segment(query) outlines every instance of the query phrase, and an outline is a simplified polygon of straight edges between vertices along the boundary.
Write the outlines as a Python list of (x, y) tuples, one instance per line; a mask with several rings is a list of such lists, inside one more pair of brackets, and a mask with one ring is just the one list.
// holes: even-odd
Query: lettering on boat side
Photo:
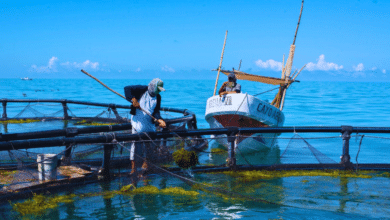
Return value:
[(221, 97), (212, 99), (208, 101), (208, 104), (209, 108), (218, 107), (224, 105), (232, 105), (232, 97), (228, 96), (224, 97)]
[(261, 103), (260, 102), (257, 108), (257, 111), (265, 115), (269, 115), (268, 116), (273, 118), (277, 121), (279, 122), (280, 116), (281, 118), (281, 113), (277, 111), (272, 109), (272, 108), (265, 105)]

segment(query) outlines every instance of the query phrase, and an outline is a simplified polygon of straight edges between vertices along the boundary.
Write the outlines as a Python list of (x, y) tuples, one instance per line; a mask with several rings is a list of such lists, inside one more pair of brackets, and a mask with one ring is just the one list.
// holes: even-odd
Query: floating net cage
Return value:
[[(283, 128), (273, 131), (267, 131), (267, 128), (219, 129), (198, 130), (195, 114), (188, 110), (162, 108), (161, 114), (169, 127), (154, 134), (131, 134), (129, 106), (66, 100), (3, 100), (0, 109), (2, 116), (0, 123), (0, 188), (0, 195), (11, 199), (15, 192), (47, 189), (48, 184), (55, 182), (57, 185), (93, 181), (103, 174), (121, 174), (130, 172), (129, 152), (132, 144), (140, 144), (145, 148), (152, 146), (154, 158), (150, 160), (152, 166), (161, 167), (156, 171), (169, 173), (183, 171), (174, 161), (172, 154), (180, 149), (196, 152), (200, 161), (198, 165), (186, 171), (188, 176), (195, 172), (215, 172), (232, 170), (325, 169), (365, 169), (388, 170), (390, 153), (387, 149), (390, 143), (389, 129), (383, 128), (381, 133), (376, 129), (372, 135), (363, 132), (373, 130), (360, 128), (353, 130), (348, 127), (334, 127), (326, 129), (321, 133), (316, 130), (310, 134), (310, 128)], [(43, 176), (42, 166), (47, 165), (41, 155), (55, 155), (56, 160), (50, 161), (50, 166), (55, 167), (56, 181), (50, 181)], [(262, 149), (251, 149), (251, 145), (243, 146), (239, 144), (245, 140), (249, 143), (261, 142), (269, 147)], [(138, 162), (145, 160), (142, 151), (138, 156)], [(257, 136), (249, 135), (258, 132)], [(235, 150), (231, 151), (232, 145)]]
[[(0, 149), (0, 185), (2, 192), (11, 192), (43, 182), (39, 172), (39, 155), (54, 155), (56, 159), (50, 163), (56, 163), (58, 179), (81, 177), (101, 171), (103, 167), (108, 168), (126, 168), (130, 165), (129, 154), (131, 145), (139, 143), (157, 146), (153, 149), (157, 159), (153, 162), (157, 164), (165, 163), (169, 165), (172, 161), (172, 152), (176, 149), (188, 146), (199, 145), (207, 146), (207, 142), (196, 137), (176, 137), (165, 139), (149, 139), (134, 141), (123, 141), (118, 144), (95, 141), (88, 141), (90, 137), (98, 135), (113, 139), (120, 134), (131, 134), (130, 113), (130, 107), (123, 105), (73, 101), (69, 100), (9, 100), (3, 99), (0, 108), (2, 115), (0, 122), (1, 143), (10, 143), (11, 149)], [(172, 131), (190, 129), (196, 129), (196, 117), (191, 111), (171, 108), (161, 108), (161, 115), (168, 125), (166, 130)], [(60, 144), (47, 147), (40, 147), (32, 142), (38, 140), (48, 142), (57, 138), (67, 138), (78, 137), (86, 140), (82, 143), (73, 143), (57, 142)], [(16, 146), (17, 141), (25, 141), (21, 148)], [(158, 132), (163, 129), (157, 128)]]

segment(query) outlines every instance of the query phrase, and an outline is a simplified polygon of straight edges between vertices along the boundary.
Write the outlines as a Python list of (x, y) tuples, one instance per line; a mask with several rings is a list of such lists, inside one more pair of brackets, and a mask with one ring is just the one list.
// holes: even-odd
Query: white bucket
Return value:
[(58, 159), (56, 154), (38, 154), (37, 157), (38, 169), (39, 179), (40, 181), (44, 180), (48, 181), (57, 179), (57, 165)]

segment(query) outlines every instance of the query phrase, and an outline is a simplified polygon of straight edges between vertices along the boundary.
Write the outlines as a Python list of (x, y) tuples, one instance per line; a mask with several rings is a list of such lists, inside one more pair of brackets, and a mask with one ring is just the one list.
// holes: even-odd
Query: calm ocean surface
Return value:
[[(209, 174), (195, 174), (195, 180), (215, 184), (230, 184), (229, 189), (264, 198), (282, 205), (272, 205), (247, 201), (227, 201), (219, 197), (206, 194), (190, 202), (168, 196), (137, 195), (133, 197), (117, 196), (108, 199), (101, 196), (79, 199), (72, 203), (60, 205), (57, 209), (48, 211), (43, 215), (30, 218), (43, 219), (237, 219), (241, 218), (258, 219), (357, 219), (390, 218), (389, 178), (377, 177), (369, 179), (321, 177), (290, 177), (258, 182), (252, 182), (240, 185), (225, 176), (219, 177)], [(373, 127), (371, 126), (390, 127), (390, 83), (350, 82), (303, 82), (293, 84), (288, 91), (284, 109), (285, 119), (285, 126), (338, 126), (345, 125)], [(35, 79), (31, 81), (23, 81), (19, 79), (0, 79), (0, 98), (15, 99), (62, 99), (121, 104), (129, 103), (91, 79)], [(163, 80), (166, 91), (162, 95), (162, 106), (191, 110), (197, 115), (198, 128), (204, 129), (209, 127), (204, 118), (206, 101), (213, 93), (215, 80)], [(354, 164), (358, 153), (358, 163), (390, 163), (390, 140), (390, 136), (366, 134), (359, 151), (360, 136), (352, 136), (350, 149), (351, 160)], [(311, 145), (331, 159), (338, 162), (341, 154), (341, 143), (340, 134), (298, 134), (307, 140)], [(68, 192), (77, 193), (95, 192), (107, 190), (115, 190), (128, 183), (124, 180), (116, 180), (107, 184), (93, 184), (78, 188), (68, 190)], [(153, 176), (146, 182), (157, 187), (178, 186), (189, 189), (190, 187), (178, 180), (168, 176)], [(105, 80), (101, 80), (116, 91), (123, 94), (123, 87), (136, 84), (148, 84), (149, 80)], [(242, 86), (242, 91), (252, 95), (269, 90), (276, 87), (256, 83), (238, 81)], [(283, 152), (287, 147), (289, 140), (294, 134), (283, 134), (278, 142), (279, 152)], [(4, 218), (19, 218), (9, 205), (2, 205), (0, 209)], [(259, 98), (271, 101), (278, 90), (256, 96)], [(303, 149), (288, 149), (291, 155), (297, 154), (295, 162), (301, 162), (299, 154)], [(201, 155), (201, 159), (207, 162), (213, 162), (213, 156)], [(310, 139), (314, 137), (333, 137), (326, 139)], [(11, 114), (18, 114), (9, 110)]]

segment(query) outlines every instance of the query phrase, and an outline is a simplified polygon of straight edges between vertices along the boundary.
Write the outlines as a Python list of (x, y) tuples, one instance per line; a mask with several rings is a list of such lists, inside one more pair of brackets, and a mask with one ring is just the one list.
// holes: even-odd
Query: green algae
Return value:
[(131, 196), (139, 194), (162, 195), (175, 196), (173, 197), (181, 198), (179, 197), (194, 199), (199, 195), (199, 192), (191, 190), (186, 190), (180, 187), (171, 187), (160, 189), (154, 186), (150, 185), (137, 188), (131, 184), (124, 186), (119, 190), (107, 191), (99, 193), (92, 193), (77, 195), (73, 194), (69, 195), (49, 196), (35, 194), (32, 198), (19, 203), (12, 204), (13, 209), (21, 215), (23, 216), (28, 215), (39, 215), (50, 209), (54, 209), (58, 207), (60, 203), (69, 203), (73, 202), (77, 196), (80, 199), (90, 197), (101, 196), (105, 199), (110, 199), (118, 195), (129, 195)]
[(61, 203), (70, 203), (74, 201), (73, 198), (77, 196), (73, 194), (69, 195), (61, 195), (53, 197), (41, 195), (34, 195), (32, 198), (20, 203), (16, 203), (12, 205), (13, 209), (17, 212), (21, 214), (22, 216), (27, 215), (38, 215), (43, 213), (47, 210), (56, 208)]
[(10, 120), (0, 121), (0, 124), (21, 124), (28, 123), (39, 122), (42, 120), (32, 119), (8, 119)]
[(124, 192), (126, 192), (136, 188), (133, 184), (128, 184), (130, 185), (123, 186), (119, 191), (123, 193)]
[(15, 171), (4, 170), (0, 170), (0, 184), (10, 184), (13, 180), (13, 175), (17, 173), (19, 171), (13, 170)]
[(169, 188), (162, 189), (160, 190), (161, 194), (167, 195), (182, 196), (190, 196), (195, 197), (199, 195), (199, 192), (195, 191), (186, 190), (180, 187), (167, 187)]
[(0, 170), (0, 176), (7, 176), (12, 175), (18, 172), (16, 171), (18, 170)]
[(378, 174), (378, 177), (390, 177), (390, 173), (388, 172), (385, 172)]
[(145, 186), (133, 189), (133, 190), (127, 192), (130, 194), (159, 194), (160, 192), (160, 191), (157, 187), (150, 185), (149, 186)]
[(74, 125), (92, 126), (99, 126), (112, 125), (119, 124), (117, 123), (106, 123), (98, 122), (87, 120), (82, 120), (82, 121), (74, 123)]
[(363, 171), (361, 170), (357, 172), (353, 171), (345, 170), (299, 170), (277, 171), (273, 171), (264, 170), (260, 171), (242, 171), (238, 172), (230, 171), (223, 172), (223, 173), (233, 177), (240, 181), (246, 182), (251, 181), (262, 179), (268, 179), (288, 177), (301, 176), (322, 176), (337, 177), (360, 178), (372, 178), (375, 172), (371, 171)]
[(137, 188), (133, 185), (131, 184), (129, 185), (124, 186), (116, 193), (120, 194), (127, 194), (131, 195), (140, 194), (154, 194), (176, 196), (188, 196), (195, 197), (199, 195), (199, 193), (195, 191), (187, 190), (184, 189), (180, 187), (170, 187), (162, 189), (158, 189), (157, 187), (149, 185), (150, 186), (145, 186)]
[(182, 149), (175, 151), (172, 155), (175, 162), (178, 166), (184, 169), (187, 169), (196, 165), (200, 163), (199, 162), (197, 154), (193, 151), (188, 151), (184, 149)]
[(223, 154), (227, 152), (228, 151), (220, 148), (213, 148), (212, 150), (211, 148), (211, 153), (216, 154)]

